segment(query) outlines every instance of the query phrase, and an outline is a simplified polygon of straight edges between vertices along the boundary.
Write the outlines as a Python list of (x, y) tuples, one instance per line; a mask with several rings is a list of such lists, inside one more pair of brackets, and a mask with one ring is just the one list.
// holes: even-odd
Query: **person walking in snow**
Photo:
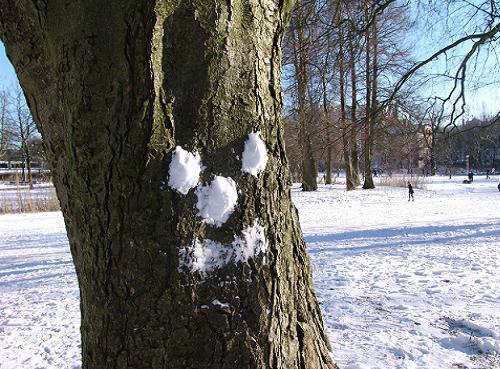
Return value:
[(414, 200), (414, 191), (412, 186), (410, 182), (408, 182), (408, 200), (409, 202), (411, 198), (412, 200), (413, 202)]

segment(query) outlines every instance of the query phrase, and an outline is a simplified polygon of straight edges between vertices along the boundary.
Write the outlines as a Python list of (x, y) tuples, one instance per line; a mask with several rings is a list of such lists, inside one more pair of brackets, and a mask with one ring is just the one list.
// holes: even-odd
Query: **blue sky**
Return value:
[(8, 87), (13, 85), (17, 83), (17, 79), (15, 71), (10, 62), (7, 58), (4, 47), (2, 42), (0, 42), (0, 87)]

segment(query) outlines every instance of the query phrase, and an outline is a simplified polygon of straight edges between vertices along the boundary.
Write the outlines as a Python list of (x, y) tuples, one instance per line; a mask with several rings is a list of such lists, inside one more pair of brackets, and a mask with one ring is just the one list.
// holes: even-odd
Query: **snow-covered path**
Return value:
[[(500, 368), (500, 197), (495, 180), (477, 180), (470, 186), (460, 184), (458, 179), (437, 178), (427, 185), (428, 191), (415, 190), (416, 201), (408, 203), (406, 189), (381, 187), (371, 191), (357, 191), (346, 193), (340, 185), (320, 187), (316, 193), (302, 193), (294, 188), (293, 193), (314, 267), (315, 283), (334, 357), (341, 369), (409, 368), (446, 369)], [(57, 213), (0, 216), (0, 369), (34, 368), (79, 368), (79, 300), (77, 286), (61, 215)]]

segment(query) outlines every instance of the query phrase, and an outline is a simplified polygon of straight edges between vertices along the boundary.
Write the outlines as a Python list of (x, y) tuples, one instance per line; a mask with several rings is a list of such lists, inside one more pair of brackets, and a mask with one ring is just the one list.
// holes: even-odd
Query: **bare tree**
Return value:
[[(497, 49), (499, 45), (500, 25), (500, 8), (496, 1), (478, 1), (458, 0), (434, 1), (419, 2), (422, 12), (428, 20), (430, 30), (436, 34), (439, 29), (434, 23), (441, 23), (441, 33), (455, 40), (429, 53), (429, 56), (409, 67), (397, 82), (386, 102), (390, 100), (413, 78), (422, 73), (434, 83), (439, 83), (445, 93), (430, 96), (441, 103), (440, 112), (444, 129), (456, 129), (466, 114), (468, 101), (467, 97), (470, 92), (481, 85), (480, 76), (486, 77), (486, 81), (482, 82), (483, 86), (492, 82), (492, 75), (497, 75), (500, 64), (498, 58)], [(500, 120), (494, 119), (490, 124), (496, 124)], [(450, 28), (446, 23), (453, 23)]]
[(296, 106), (296, 112), (300, 127), (300, 141), (302, 150), (302, 191), (315, 191), (317, 188), (317, 171), (316, 160), (314, 156), (312, 132), (312, 104), (308, 97), (311, 91), (308, 88), (310, 82), (311, 54), (311, 50), (314, 44), (314, 29), (316, 9), (315, 10), (316, 1), (308, 0), (298, 0), (292, 14), (290, 24), (285, 50), (288, 50), (288, 59), (290, 59), (294, 69), (294, 82), (297, 105)]
[(8, 112), (9, 106), (8, 93), (5, 91), (0, 91), (0, 161), (4, 157), (9, 146), (11, 142), (12, 134), (10, 128)]
[(355, 184), (352, 177), (351, 149), (349, 139), (350, 137), (347, 119), (346, 96), (346, 59), (347, 61), (345, 46), (346, 39), (344, 29), (344, 24), (341, 17), (344, 14), (342, 5), (341, 4), (340, 9), (337, 13), (338, 33), (338, 38), (339, 42), (337, 59), (339, 74), (340, 116), (340, 122), (342, 142), (343, 152), (344, 166), (346, 174), (346, 187), (347, 191), (355, 189)]
[[(374, 124), (374, 111), (372, 107), (374, 90), (373, 90), (376, 86), (376, 76), (372, 76), (372, 68), (376, 65), (375, 60), (372, 63), (372, 43), (373, 45), (373, 51), (378, 47), (372, 38), (374, 34), (373, 28), (377, 18), (375, 14), (371, 27), (367, 27), (365, 31), (365, 74), (366, 92), (365, 105), (364, 138), (364, 178), (363, 189), (374, 189), (374, 184), (372, 174), (372, 160), (373, 148), (374, 132), (373, 128)], [(365, 9), (365, 19), (369, 19), (370, 13), (369, 14), (370, 2), (366, 2)], [(373, 55), (375, 59), (375, 52)]]
[(20, 152), (23, 163), (21, 180), (24, 182), (29, 184), (30, 188), (33, 188), (33, 182), (31, 168), (32, 159), (31, 144), (34, 139), (39, 135), (37, 128), (26, 102), (23, 91), (18, 85), (11, 93), (10, 125), (12, 134), (12, 146)]
[(349, 21), (348, 36), (349, 63), (351, 94), (351, 99), (350, 118), (351, 122), (349, 140), (350, 138), (351, 152), (351, 167), (352, 179), (354, 186), (360, 186), (359, 171), (358, 135), (359, 125), (360, 123), (357, 116), (358, 94), (357, 68), (356, 67), (359, 55), (361, 40), (356, 31), (356, 26), (358, 10), (359, 6), (358, 1), (353, 1), (348, 9), (348, 17)]

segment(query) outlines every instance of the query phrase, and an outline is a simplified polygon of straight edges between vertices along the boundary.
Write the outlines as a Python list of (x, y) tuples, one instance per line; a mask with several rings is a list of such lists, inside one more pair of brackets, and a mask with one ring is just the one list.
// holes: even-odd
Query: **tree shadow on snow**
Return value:
[[(327, 252), (363, 252), (376, 249), (385, 249), (406, 246), (431, 246), (434, 244), (447, 244), (460, 242), (465, 243), (474, 242), (473, 239), (481, 239), (489, 237), (500, 237), (500, 224), (494, 223), (476, 223), (478, 224), (431, 226), (426, 226), (402, 228), (386, 228), (371, 230), (359, 230), (347, 232), (305, 236), (305, 241), (309, 245), (308, 252), (312, 254)], [(363, 245), (358, 247), (339, 247), (336, 245), (344, 245), (348, 243)], [(332, 245), (321, 245), (327, 243)], [(488, 227), (488, 231), (483, 230)]]

